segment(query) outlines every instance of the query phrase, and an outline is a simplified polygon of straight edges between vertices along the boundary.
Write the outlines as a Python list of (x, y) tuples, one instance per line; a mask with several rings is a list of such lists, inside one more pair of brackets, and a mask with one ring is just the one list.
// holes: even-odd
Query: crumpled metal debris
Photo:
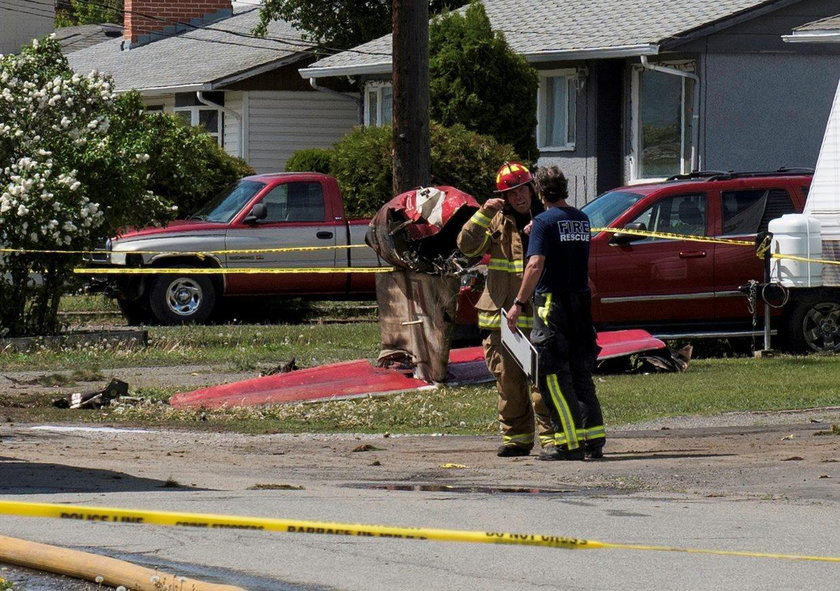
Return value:
[(480, 206), (474, 197), (453, 187), (443, 186), (423, 188), (399, 194), (381, 208), (371, 221), (366, 236), (366, 242), (383, 259), (398, 269), (438, 275), (459, 276), (469, 268), (471, 261), (457, 250), (456, 238), (464, 224)]
[(104, 389), (98, 391), (83, 393), (72, 393), (65, 397), (57, 400), (53, 402), (53, 406), (58, 408), (75, 409), (95, 409), (110, 405), (111, 401), (128, 395), (128, 383), (118, 379), (113, 378)]
[(693, 352), (693, 347), (689, 344), (675, 351), (669, 348), (640, 355), (636, 358), (633, 369), (634, 373), (677, 372), (682, 372), (686, 370)]
[(376, 279), (382, 351), (379, 358), (380, 365), (402, 369), (413, 368), (415, 377), (432, 382), (441, 382), (445, 379), (451, 337), (456, 311), (459, 276), (467, 272), (475, 261), (465, 256), (457, 249), (456, 238), (465, 222), (479, 209), (479, 204), (472, 196), (453, 187), (442, 186), (422, 188), (397, 195), (380, 209), (370, 223), (365, 242), (383, 259), (395, 267), (396, 271), (377, 275)]

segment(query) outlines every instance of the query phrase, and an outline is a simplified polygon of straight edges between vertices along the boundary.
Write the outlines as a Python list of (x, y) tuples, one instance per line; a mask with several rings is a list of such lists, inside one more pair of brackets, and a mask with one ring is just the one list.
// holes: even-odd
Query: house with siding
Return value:
[(33, 2), (29, 0), (3, 0), (0, 4), (0, 54), (18, 53), (22, 46), (30, 43), (32, 39), (41, 37), (52, 32), (54, 28), (55, 10), (53, 2)]
[(72, 68), (81, 74), (96, 70), (112, 75), (118, 91), (138, 90), (148, 109), (173, 113), (192, 125), (202, 125), (229, 154), (243, 158), (258, 172), (282, 171), (288, 158), (298, 149), (330, 146), (358, 123), (359, 95), (344, 80), (328, 81), (321, 86), (312, 84), (298, 75), (298, 69), (312, 64), (317, 58), (299, 31), (284, 21), (272, 22), (264, 39), (256, 38), (250, 33), (258, 23), (258, 6), (224, 0), (207, 0), (201, 3), (166, 0), (126, 0), (123, 36), (70, 53), (68, 59)]
[[(784, 43), (782, 36), (799, 26), (840, 12), (840, 0), (571, 0), (548, 2), (540, 0), (483, 0), (492, 28), (503, 33), (511, 47), (536, 68), (539, 74), (537, 139), (540, 165), (557, 164), (568, 174), (573, 201), (579, 205), (613, 187), (699, 170), (774, 170), (780, 167), (814, 167), (820, 145), (820, 137), (830, 110), (832, 91), (840, 74), (840, 46)], [(391, 37), (387, 36), (316, 62), (301, 70), (301, 75), (322, 84), (327, 80), (353, 76), (363, 87), (361, 121), (367, 124), (387, 123), (391, 116)]]

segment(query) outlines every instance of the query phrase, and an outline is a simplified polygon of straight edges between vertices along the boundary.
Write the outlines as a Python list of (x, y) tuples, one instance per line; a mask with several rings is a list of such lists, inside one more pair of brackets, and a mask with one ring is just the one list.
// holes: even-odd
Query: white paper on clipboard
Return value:
[(536, 350), (519, 328), (511, 330), (508, 325), (506, 317), (506, 310), (501, 307), (501, 340), (504, 347), (509, 351), (523, 371), (528, 375), (532, 382), (536, 384), (538, 381), (538, 359)]

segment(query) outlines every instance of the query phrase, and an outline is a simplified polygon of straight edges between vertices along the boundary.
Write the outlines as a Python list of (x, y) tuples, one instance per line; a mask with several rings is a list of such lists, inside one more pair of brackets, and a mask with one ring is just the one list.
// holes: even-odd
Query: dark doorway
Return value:
[(602, 60), (595, 63), (596, 102), (596, 154), (597, 164), (596, 189), (597, 195), (623, 184), (622, 137), (622, 128), (624, 73), (625, 64), (623, 60)]

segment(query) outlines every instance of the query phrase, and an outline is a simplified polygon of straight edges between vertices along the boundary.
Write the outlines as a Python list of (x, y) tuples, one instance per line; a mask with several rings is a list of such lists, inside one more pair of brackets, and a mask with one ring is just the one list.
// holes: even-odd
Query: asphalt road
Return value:
[[(667, 546), (690, 550), (840, 557), (840, 514), (834, 468), (840, 448), (837, 437), (815, 437), (798, 415), (794, 424), (741, 427), (671, 427), (657, 430), (614, 432), (606, 462), (537, 462), (533, 457), (504, 460), (492, 456), (495, 438), (441, 437), (379, 439), (361, 436), (231, 436), (220, 434), (39, 431), (22, 425), (0, 431), (0, 499), (349, 523), (555, 535), (610, 543)], [(840, 576), (840, 563), (672, 551), (624, 549), (561, 550), (548, 548), (233, 530), (213, 530), (0, 516), (0, 534), (92, 551), (198, 579), (235, 584), (251, 590), (302, 589), (380, 590), (405, 589), (618, 589), (625, 590), (676, 589), (834, 589)], [(705, 449), (703, 441), (718, 442), (727, 439), (737, 448), (756, 444), (755, 456)], [(782, 447), (776, 462), (759, 463), (755, 458), (777, 454), (773, 447), (805, 441), (798, 449)], [(360, 453), (353, 451), (366, 444), (381, 449)], [(176, 479), (181, 486), (164, 485)]]
[[(557, 549), (331, 536), (300, 535), (245, 531), (213, 531), (2, 517), (0, 528), (7, 535), (94, 551), (202, 579), (237, 584), (252, 590), (284, 589), (283, 583), (333, 589), (606, 589), (836, 589), (840, 564), (669, 552), (603, 549), (569, 551)], [(617, 495), (606, 494), (504, 495), (369, 491), (327, 487), (302, 491), (258, 491), (236, 494), (200, 491), (174, 495), (168, 492), (107, 495), (56, 495), (32, 497), (33, 501), (65, 502), (177, 511), (263, 516), (282, 516), (314, 520), (548, 534), (619, 543), (664, 545), (692, 549), (840, 556), (836, 507), (758, 501), (699, 499), (676, 495)]]

